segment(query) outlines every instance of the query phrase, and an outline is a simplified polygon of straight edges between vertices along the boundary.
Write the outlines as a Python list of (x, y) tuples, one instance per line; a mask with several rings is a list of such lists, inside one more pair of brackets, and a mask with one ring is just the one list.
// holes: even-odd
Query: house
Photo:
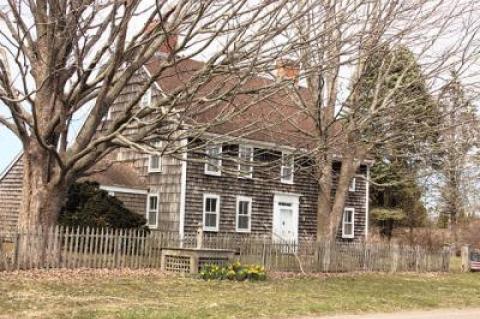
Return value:
[[(308, 130), (310, 124), (295, 107), (287, 94), (278, 92), (267, 100), (259, 100), (246, 112), (226, 123), (213, 127), (202, 135), (188, 137), (183, 141), (189, 151), (180, 156), (169, 156), (147, 155), (130, 149), (121, 149), (112, 154), (110, 159), (113, 164), (87, 177), (98, 182), (101, 188), (123, 201), (127, 208), (146, 216), (148, 226), (152, 229), (178, 232), (182, 236), (196, 231), (199, 226), (206, 232), (217, 233), (266, 234), (274, 239), (295, 241), (302, 237), (312, 237), (316, 236), (318, 186), (312, 175), (309, 159), (298, 155), (309, 146), (304, 137), (300, 136), (292, 125), (291, 118)], [(350, 186), (338, 237), (347, 240), (363, 240), (368, 234), (368, 183), (366, 178), (370, 167), (366, 163), (361, 165)], [(3, 227), (15, 227), (21, 199), (21, 185), (22, 163), (19, 155), (0, 177), (0, 220)], [(187, 82), (182, 80), (203, 64), (192, 60), (183, 60), (175, 66), (175, 72), (159, 79), (147, 92), (139, 103), (139, 107), (148, 107), (162, 92), (172, 90)], [(104, 126), (115, 118), (117, 112), (122, 112), (122, 103), (158, 68), (159, 60), (155, 60), (145, 66), (144, 70), (120, 97), (105, 120)], [(215, 110), (197, 115), (201, 121), (208, 122), (216, 114)], [(256, 128), (247, 133), (243, 130), (252, 118), (257, 119)], [(258, 77), (250, 80), (245, 86), (255, 86), (268, 79)], [(338, 160), (332, 169), (337, 173), (342, 163)], [(248, 103), (247, 98), (239, 95), (240, 103)], [(291, 70), (283, 71), (278, 74), (290, 74)], [(277, 110), (272, 112), (272, 103)]]

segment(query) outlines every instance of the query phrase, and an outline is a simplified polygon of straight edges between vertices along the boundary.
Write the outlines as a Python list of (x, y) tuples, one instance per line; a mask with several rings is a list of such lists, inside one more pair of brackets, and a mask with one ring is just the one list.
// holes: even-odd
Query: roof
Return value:
[(115, 162), (103, 169), (98, 169), (97, 171), (88, 173), (89, 175), (81, 178), (79, 181), (93, 181), (98, 183), (103, 186), (113, 186), (120, 187), (143, 190), (147, 189), (148, 182), (141, 175), (138, 170), (134, 168), (130, 162)]
[[(177, 90), (183, 93), (196, 90), (191, 104), (185, 105), (185, 120), (197, 125), (209, 124), (208, 132), (253, 140), (298, 148), (307, 148), (314, 141), (305, 133), (314, 131), (315, 125), (312, 118), (296, 105), (295, 100), (299, 98), (286, 90), (277, 86), (273, 80), (258, 76), (251, 76), (243, 83), (233, 70), (227, 75), (223, 74), (209, 77), (204, 84), (192, 89), (190, 81), (197, 71), (204, 67), (205, 63), (189, 59), (181, 59), (175, 65), (164, 70), (157, 82), (163, 91), (172, 94)], [(199, 98), (217, 95), (221, 92), (226, 92), (232, 89), (240, 90), (221, 103), (211, 106), (215, 103), (202, 103)], [(163, 59), (157, 57), (145, 66), (150, 74), (156, 74), (162, 65)], [(309, 101), (309, 90), (298, 88), (303, 99)], [(258, 93), (258, 88), (265, 88), (264, 93)]]

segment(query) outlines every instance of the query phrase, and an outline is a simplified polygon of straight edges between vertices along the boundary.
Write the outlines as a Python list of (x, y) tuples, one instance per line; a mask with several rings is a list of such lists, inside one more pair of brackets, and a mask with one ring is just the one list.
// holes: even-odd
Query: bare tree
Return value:
[[(325, 0), (318, 3), (297, 25), (296, 32), (292, 32), (289, 36), (304, 43), (291, 58), (301, 62), (300, 86), (289, 86), (291, 94), (297, 97), (297, 103), (314, 124), (312, 130), (305, 130), (299, 127), (298, 131), (314, 143), (307, 153), (314, 158), (314, 167), (319, 188), (317, 219), (319, 237), (334, 238), (341, 219), (349, 184), (362, 163), (381, 152), (388, 153), (390, 158), (408, 158), (412, 161), (428, 161), (429, 155), (426, 142), (435, 138), (437, 127), (436, 104), (433, 97), (439, 86), (438, 82), (449, 69), (464, 70), (472, 61), (478, 27), (478, 8), (473, 1), (408, 1), (373, 0), (344, 1)], [(332, 163), (341, 158), (341, 170), (337, 177), (332, 173)], [(308, 90), (308, 98), (302, 98), (302, 90)]]
[(440, 105), (442, 114), (440, 126), (441, 126), (439, 141), (440, 146), (438, 171), (440, 183), (440, 218), (446, 220), (452, 232), (452, 237), (456, 243), (458, 239), (458, 222), (471, 215), (468, 193), (470, 189), (478, 189), (477, 182), (478, 174), (474, 168), (479, 164), (474, 162), (475, 148), (478, 144), (478, 122), (472, 99), (460, 82), (457, 75), (453, 73), (450, 81), (442, 88), (440, 96)]
[[(295, 43), (290, 41), (274, 41), (313, 6), (306, 3), (295, 4), (295, 13), (285, 10), (290, 0), (266, 1), (187, 0), (159, 1), (153, 6), (150, 1), (91, 0), (87, 1), (32, 1), (8, 0), (6, 5), (0, 9), (0, 47), (7, 53), (0, 63), (0, 96), (8, 115), (0, 117), (0, 123), (12, 131), (22, 141), (24, 170), (22, 205), (19, 220), (19, 227), (54, 224), (70, 185), (117, 148), (128, 147), (149, 153), (180, 154), (186, 150), (180, 142), (188, 135), (200, 134), (247, 111), (254, 102), (269, 96), (283, 86), (285, 82), (259, 81), (255, 87), (245, 86), (249, 79), (261, 73), (268, 73), (275, 59), (295, 47)], [(105, 126), (103, 120), (122, 97), (122, 93), (151, 60), (157, 61), (147, 80), (141, 83), (133, 98), (123, 102), (123, 109), (109, 125)], [(137, 105), (159, 78), (180, 78), (182, 85), (163, 91), (150, 107), (142, 108)], [(205, 63), (188, 70), (177, 67), (187, 60), (199, 56), (209, 51)], [(83, 126), (76, 136), (74, 121), (86, 113)], [(233, 102), (241, 95), (253, 97), (247, 105)], [(153, 142), (160, 139), (163, 143), (160, 150)], [(196, 120), (205, 115), (203, 122)]]

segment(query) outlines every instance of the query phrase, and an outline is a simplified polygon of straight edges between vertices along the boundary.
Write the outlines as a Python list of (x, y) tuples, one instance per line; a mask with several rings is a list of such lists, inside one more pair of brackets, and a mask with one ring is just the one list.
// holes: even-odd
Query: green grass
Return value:
[(170, 276), (153, 272), (136, 272), (53, 271), (13, 274), (0, 274), (0, 318), (236, 318), (285, 317), (303, 315), (320, 315), (341, 313), (386, 312), (415, 309), (476, 307), (480, 306), (480, 274), (459, 274), (437, 275), (427, 274), (411, 275), (401, 274), (395, 275), (373, 274), (304, 278), (270, 279), (264, 282), (253, 282), (205, 281), (188, 277)]

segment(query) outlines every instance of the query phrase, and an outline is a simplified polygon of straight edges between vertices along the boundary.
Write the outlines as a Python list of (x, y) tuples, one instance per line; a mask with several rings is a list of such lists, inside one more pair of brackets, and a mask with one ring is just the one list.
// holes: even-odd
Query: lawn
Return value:
[(341, 313), (386, 312), (419, 308), (424, 309), (442, 307), (480, 307), (480, 274), (451, 274), (445, 275), (423, 274), (415, 275), (400, 274), (396, 275), (376, 274), (284, 278), (270, 279), (264, 282), (245, 282), (213, 281), (209, 282), (193, 278), (167, 275), (157, 272), (123, 271), (47, 271), (11, 273), (0, 273), (0, 318), (232, 318), (285, 317), (301, 315), (319, 315)]

